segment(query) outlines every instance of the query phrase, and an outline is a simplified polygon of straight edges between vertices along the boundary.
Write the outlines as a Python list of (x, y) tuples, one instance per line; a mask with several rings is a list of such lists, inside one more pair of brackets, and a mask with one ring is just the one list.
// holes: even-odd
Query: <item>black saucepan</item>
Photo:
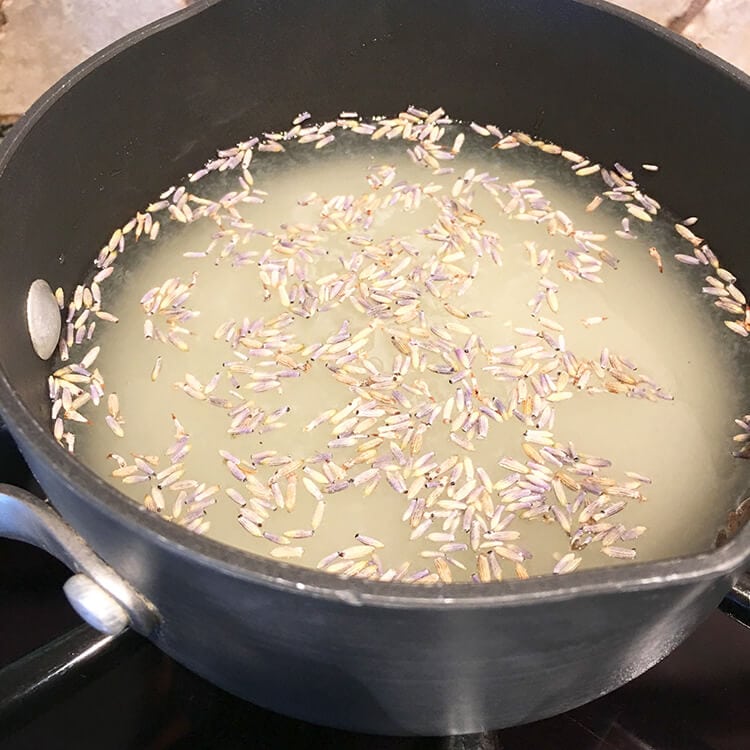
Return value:
[(713, 552), (685, 558), (506, 583), (418, 587), (352, 581), (267, 560), (203, 539), (148, 514), (68, 455), (50, 436), (45, 368), (30, 346), (24, 313), (27, 290), (36, 278), (46, 278), (69, 289), (85, 276), (98, 244), (136, 208), (210, 156), (216, 147), (260, 131), (283, 127), (294, 113), (310, 108), (321, 118), (335, 117), (342, 108), (367, 113), (393, 113), (409, 103), (445, 107), (452, 115), (522, 129), (590, 153), (605, 162), (657, 160), (663, 168), (646, 186), (679, 213), (700, 207), (701, 227), (742, 282), (750, 283), (745, 176), (750, 173), (750, 80), (727, 64), (657, 26), (596, 0), (488, 0), (354, 3), (349, 0), (204, 0), (112, 45), (73, 71), (43, 96), (11, 133), (0, 151), (0, 406), (5, 419), (56, 511), (7, 486), (0, 497), (0, 533), (40, 544), (69, 563), (80, 575), (69, 592), (77, 607), (106, 631), (129, 624), (179, 661), (226, 689), (258, 704), (313, 722), (374, 733), (429, 734), (465, 733), (535, 720), (591, 700), (641, 673), (672, 650), (720, 601), (750, 561), (750, 524)]

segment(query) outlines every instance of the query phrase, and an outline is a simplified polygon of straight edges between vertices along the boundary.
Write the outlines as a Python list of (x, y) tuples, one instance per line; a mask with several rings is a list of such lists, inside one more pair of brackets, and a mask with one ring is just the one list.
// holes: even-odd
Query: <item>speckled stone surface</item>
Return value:
[(619, 5), (649, 18), (663, 25), (667, 25), (672, 19), (684, 12), (690, 3), (690, 0), (614, 0), (614, 4)]
[[(0, 122), (5, 117), (22, 113), (40, 94), (66, 72), (90, 55), (123, 35), (162, 16), (175, 11), (191, 0), (0, 0), (8, 23), (0, 27)], [(750, 0), (614, 0), (617, 4), (644, 15), (661, 24), (668, 25), (680, 17), (689, 18), (698, 13), (684, 28), (685, 35), (750, 73)]]
[(685, 35), (750, 74), (750, 2), (746, 0), (711, 0), (701, 14), (685, 30)]
[(89, 56), (118, 38), (137, 28), (183, 7), (183, 0), (4, 0), (2, 7), (8, 22), (0, 28), (0, 116), (20, 114), (42, 93), (65, 73)]

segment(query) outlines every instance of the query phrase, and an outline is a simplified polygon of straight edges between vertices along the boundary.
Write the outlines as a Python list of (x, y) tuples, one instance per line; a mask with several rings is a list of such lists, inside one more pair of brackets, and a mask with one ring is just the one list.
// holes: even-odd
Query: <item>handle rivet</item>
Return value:
[(37, 355), (44, 360), (49, 359), (54, 353), (59, 341), (62, 328), (61, 312), (55, 295), (48, 283), (42, 279), (38, 279), (30, 285), (27, 297), (26, 312), (28, 330), (33, 348)]
[(129, 624), (129, 620), (126, 610), (109, 593), (85, 574), (76, 574), (67, 580), (63, 587), (64, 592), (75, 611), (92, 627), (101, 632), (111, 635), (115, 635), (123, 631)]

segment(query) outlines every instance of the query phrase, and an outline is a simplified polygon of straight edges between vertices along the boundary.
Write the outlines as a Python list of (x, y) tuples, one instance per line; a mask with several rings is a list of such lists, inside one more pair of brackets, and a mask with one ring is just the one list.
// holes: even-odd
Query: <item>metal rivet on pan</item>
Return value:
[(80, 616), (92, 627), (101, 632), (111, 635), (115, 635), (123, 631), (129, 624), (129, 618), (127, 613), (120, 603), (116, 600), (103, 588), (85, 574), (76, 574), (67, 580), (63, 587), (64, 592), (71, 605)]
[(26, 312), (28, 329), (34, 351), (41, 359), (46, 360), (52, 356), (57, 346), (60, 336), (62, 325), (61, 313), (55, 295), (48, 283), (42, 279), (38, 279), (30, 285), (27, 297)]

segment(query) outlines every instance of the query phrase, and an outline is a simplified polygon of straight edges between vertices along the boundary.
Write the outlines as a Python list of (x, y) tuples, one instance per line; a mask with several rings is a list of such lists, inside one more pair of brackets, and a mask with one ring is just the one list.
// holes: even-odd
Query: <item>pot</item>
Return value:
[(0, 278), (0, 411), (53, 507), (6, 486), (0, 494), (0, 533), (44, 546), (78, 573), (68, 587), (69, 598), (91, 623), (110, 633), (129, 625), (188, 668), (249, 701), (308, 721), (369, 733), (429, 735), (472, 732), (538, 720), (591, 700), (643, 672), (673, 649), (714, 609), (750, 561), (750, 524), (712, 552), (689, 557), (503, 583), (414, 587), (349, 580), (263, 558), (196, 536), (143, 510), (60, 448), (50, 434), (45, 364), (32, 351), (24, 320), (26, 291), (40, 277), (69, 288), (84, 277), (99, 239), (127, 219), (131, 210), (208, 158), (218, 145), (240, 140), (252, 132), (283, 127), (292, 114), (313, 107), (317, 117), (334, 117), (344, 108), (366, 113), (396, 112), (408, 102), (444, 107), (458, 118), (492, 121), (577, 147), (606, 162), (636, 163), (646, 153), (664, 168), (648, 180), (648, 191), (667, 198), (676, 212), (700, 204), (702, 227), (742, 282), (750, 280), (745, 225), (745, 176), (750, 170), (750, 80), (731, 66), (645, 20), (596, 0), (495, 0), (353, 3), (342, 0), (200, 0), (187, 9), (131, 34), (85, 62), (48, 91), (13, 130), (0, 151), (0, 251), (6, 271)]

